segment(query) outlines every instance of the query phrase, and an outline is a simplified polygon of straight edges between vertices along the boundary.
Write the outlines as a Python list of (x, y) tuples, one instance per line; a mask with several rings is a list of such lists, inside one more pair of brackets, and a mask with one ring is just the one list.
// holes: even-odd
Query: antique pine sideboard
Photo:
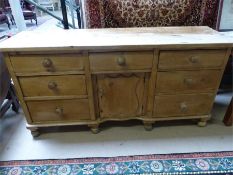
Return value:
[(10, 73), (15, 85), (27, 122), (27, 128), (31, 130), (33, 136), (38, 136), (40, 127), (75, 125), (88, 125), (94, 134), (99, 131), (99, 123), (110, 120), (121, 121), (133, 119), (141, 120), (146, 130), (151, 130), (153, 122), (160, 121), (187, 119), (196, 119), (199, 126), (205, 126), (207, 121), (210, 117), (212, 107), (226, 63), (230, 54), (233, 43), (229, 38), (207, 27), (160, 27), (158, 28), (138, 28), (104, 29), (65, 30), (43, 31), (29, 31), (20, 33), (0, 44), (0, 49), (3, 53)]

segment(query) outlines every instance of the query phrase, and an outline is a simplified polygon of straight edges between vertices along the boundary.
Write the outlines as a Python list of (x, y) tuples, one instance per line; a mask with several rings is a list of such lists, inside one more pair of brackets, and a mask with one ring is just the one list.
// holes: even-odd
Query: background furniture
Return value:
[(53, 0), (38, 0), (38, 3), (45, 8), (48, 8), (46, 9), (54, 11), (55, 9), (54, 8), (54, 4)]
[(209, 26), (216, 29), (217, 14), (218, 15), (219, 0), (197, 0), (199, 1), (191, 0), (175, 0), (177, 1), (165, 0), (161, 1), (157, 0), (116, 0), (112, 1), (106, 0), (86, 0), (84, 1), (87, 24), (87, 28), (97, 28), (136, 27), (171, 26)]
[(54, 4), (55, 10), (60, 10), (61, 8), (61, 4), (60, 0), (53, 0)]
[(233, 82), (233, 51), (232, 54), (230, 56), (224, 72), (222, 80), (220, 85), (220, 89), (226, 90), (229, 89), (227, 90), (232, 90), (233, 86), (232, 88)]
[(30, 3), (27, 2), (23, 0), (21, 0), (21, 4), (23, 12), (24, 19), (27, 20), (31, 20), (32, 23), (32, 20), (35, 20), (37, 26), (37, 16), (35, 11), (33, 10), (35, 10), (35, 6), (30, 4)]
[(7, 15), (2, 11), (4, 10), (0, 9), (0, 24), (7, 24), (9, 29), (10, 29), (10, 25)]
[[(12, 106), (12, 110), (17, 113), (18, 113), (19, 109), (20, 106), (17, 98), (15, 92), (14, 87), (12, 83), (10, 83), (10, 85), (8, 89), (7, 94), (5, 97), (4, 102), (3, 100), (1, 104), (0, 105), (0, 117), (4, 116), (4, 115)], [(1, 98), (4, 98), (4, 96), (2, 93)]]
[(233, 96), (228, 107), (224, 118), (223, 121), (226, 126), (232, 126), (233, 122)]
[(18, 112), (19, 108), (19, 104), (17, 98), (15, 94), (14, 87), (11, 83), (10, 77), (8, 73), (8, 71), (3, 60), (3, 58), (1, 54), (0, 57), (0, 117), (1, 117), (6, 113), (8, 109), (12, 106), (12, 109), (16, 112)]
[(38, 136), (40, 127), (73, 125), (88, 125), (94, 134), (99, 131), (98, 127), (100, 123), (111, 120), (117, 120), (121, 121), (133, 119), (141, 120), (147, 130), (151, 130), (153, 122), (160, 121), (187, 119), (196, 119), (199, 126), (204, 126), (209, 118), (212, 107), (233, 43), (229, 38), (207, 27), (165, 27), (163, 28), (142, 28), (83, 30), (73, 30), (37, 32), (22, 32), (5, 41), (0, 44), (1, 51), (5, 53), (6, 62), (16, 87), (18, 96), (20, 100), (28, 123), (27, 127), (34, 136)]
[[(8, 72), (4, 62), (3, 63), (3, 58), (1, 54), (0, 61), (0, 107), (1, 107), (7, 95), (10, 85), (10, 80)], [(0, 113), (4, 113), (2, 112), (0, 112)], [(2, 111), (1, 109), (0, 111)]]
[[(22, 9), (23, 11), (23, 15), (25, 20), (31, 20), (31, 23), (33, 19), (36, 23), (37, 26), (37, 16), (35, 11), (33, 10), (35, 10), (35, 6), (30, 4), (27, 2), (23, 0), (20, 0)], [(14, 19), (14, 18), (11, 12), (11, 8), (9, 3), (8, 0), (5, 0), (4, 3), (5, 4), (3, 8), (7, 14), (9, 14), (11, 22), (13, 23), (11, 24), (15, 24)]]
[[(233, 96), (232, 98), (229, 105), (224, 118), (223, 121), (226, 126), (232, 126), (233, 122)], [(229, 75), (231, 79), (231, 91), (232, 89), (232, 76), (233, 62), (232, 58), (233, 60), (233, 51), (232, 49), (231, 56), (229, 59), (229, 61), (227, 65), (228, 68), (226, 68), (224, 73), (225, 77), (227, 75)], [(233, 35), (232, 36), (233, 32), (231, 33), (232, 37)]]
[[(55, 11), (54, 2), (53, 0), (38, 0), (39, 5), (40, 5), (45, 8), (49, 10)], [(41, 14), (41, 16), (43, 12), (41, 11), (40, 10)]]
[(13, 25), (15, 25), (14, 16), (13, 18), (12, 12), (10, 6), (8, 6), (4, 7), (4, 9), (5, 15), (6, 13), (8, 17), (9, 17), (12, 24)]

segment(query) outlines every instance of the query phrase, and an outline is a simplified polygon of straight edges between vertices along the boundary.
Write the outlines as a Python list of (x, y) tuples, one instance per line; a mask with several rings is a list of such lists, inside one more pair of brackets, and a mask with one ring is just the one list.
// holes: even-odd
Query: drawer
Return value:
[(89, 106), (87, 105), (89, 104), (87, 99), (78, 99), (76, 100), (64, 100), (34, 101), (27, 102), (27, 105), (33, 122), (37, 122), (38, 123), (47, 121), (52, 121), (56, 122), (63, 121), (73, 121), (86, 120), (90, 120)]
[(153, 54), (152, 50), (147, 52), (143, 51), (141, 52), (121, 52), (101, 53), (93, 53), (89, 55), (90, 61), (90, 66), (92, 71), (110, 71), (129, 70), (138, 70), (151, 69), (152, 67)]
[(210, 113), (214, 99), (215, 96), (212, 94), (194, 94), (190, 95), (167, 95), (157, 96), (155, 97), (154, 110), (153, 115), (156, 117), (173, 117), (178, 116), (176, 117), (183, 116), (206, 115)]
[(159, 61), (159, 69), (181, 69), (200, 68), (218, 68), (222, 67), (224, 63), (224, 59), (226, 52), (226, 50), (190, 50), (188, 51), (162, 51), (160, 52)]
[(21, 87), (22, 90), (25, 97), (42, 96), (49, 96), (78, 95), (86, 95), (87, 93), (86, 87), (85, 76), (83, 75), (66, 75), (62, 76), (51, 76), (31, 77), (20, 77), (19, 80)]
[(220, 79), (221, 74), (221, 70), (204, 70), (200, 71), (180, 71), (162, 72), (158, 72), (157, 77), (156, 89), (156, 93), (168, 93), (170, 94), (177, 93), (204, 92), (215, 91), (218, 87)]
[(79, 71), (84, 70), (84, 60), (85, 56), (80, 54), (75, 55), (71, 55), (67, 54), (68, 55), (38, 55), (18, 56), (11, 56), (11, 61), (13, 68), (16, 73), (30, 73), (49, 72), (72, 71)]

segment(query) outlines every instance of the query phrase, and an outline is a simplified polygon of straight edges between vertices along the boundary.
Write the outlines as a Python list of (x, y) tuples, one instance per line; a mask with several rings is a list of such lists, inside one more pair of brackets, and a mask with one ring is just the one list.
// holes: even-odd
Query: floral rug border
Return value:
[(216, 152), (212, 153), (193, 153), (171, 154), (148, 155), (136, 156), (122, 156), (118, 157), (96, 158), (65, 159), (36, 160), (6, 161), (0, 162), (0, 175), (6, 174), (13, 175), (21, 175), (19, 174), (32, 175), (36, 174), (45, 175), (91, 175), (121, 174), (144, 174), (146, 175), (163, 174), (222, 174), (222, 173), (227, 174), (233, 174), (233, 152)]

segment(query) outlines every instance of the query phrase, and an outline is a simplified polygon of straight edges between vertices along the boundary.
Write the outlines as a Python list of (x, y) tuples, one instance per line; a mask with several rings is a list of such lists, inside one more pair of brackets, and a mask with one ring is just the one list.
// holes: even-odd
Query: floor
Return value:
[(216, 98), (212, 114), (212, 118), (206, 127), (202, 128), (195, 125), (196, 121), (160, 122), (156, 123), (153, 130), (149, 132), (145, 131), (141, 123), (136, 121), (125, 124), (121, 122), (115, 123), (110, 123), (110, 126), (103, 125), (101, 126), (102, 130), (99, 134), (92, 134), (87, 127), (63, 127), (44, 130), (42, 135), (34, 140), (25, 126), (25, 121), (23, 118), (23, 112), (17, 115), (10, 111), (5, 117), (0, 120), (0, 161), (13, 160), (46, 159), (76, 158), (91, 157), (102, 157), (151, 154), (185, 153), (190, 152), (202, 152), (225, 151), (233, 151), (233, 127), (225, 127), (222, 122), (225, 111), (233, 92), (221, 92)]
[[(38, 25), (35, 24), (35, 21), (25, 21), (27, 28), (27, 30), (46, 30), (55, 29), (59, 30), (63, 29), (63, 25), (56, 19), (44, 13), (43, 13), (41, 17), (39, 12), (37, 17), (38, 21)], [(18, 33), (19, 32), (16, 26), (17, 25), (11, 25), (11, 29), (8, 28), (7, 24), (1, 24), (0, 27), (0, 37), (5, 35), (12, 36)], [(60, 11), (54, 11), (53, 13), (57, 16), (61, 18), (62, 18), (62, 12)], [(67, 12), (68, 16), (68, 20), (71, 25), (72, 23), (72, 21), (70, 12), (69, 11)], [(75, 17), (74, 24), (76, 28), (78, 25), (77, 19)]]
[[(39, 28), (43, 24), (47, 21), (51, 20), (53, 18), (47, 15), (44, 16), (38, 17), (38, 24), (37, 26), (34, 20), (31, 23), (30, 19), (29, 21), (25, 21), (27, 28), (27, 30), (34, 30)], [(19, 32), (16, 26), (17, 25), (11, 25), (11, 29), (8, 29), (7, 24), (1, 24), (0, 27), (0, 37), (6, 35), (12, 36)]]

